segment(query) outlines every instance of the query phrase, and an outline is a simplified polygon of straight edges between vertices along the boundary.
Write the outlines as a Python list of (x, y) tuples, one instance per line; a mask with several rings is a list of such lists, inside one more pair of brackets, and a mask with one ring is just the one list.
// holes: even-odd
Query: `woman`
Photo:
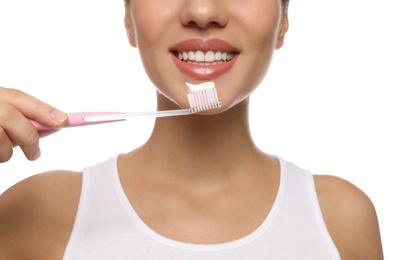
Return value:
[[(158, 110), (167, 110), (187, 106), (185, 82), (196, 83), (215, 81), (222, 107), (191, 116), (157, 119), (151, 136), (144, 145), (132, 151), (86, 169), (82, 172), (56, 171), (34, 176), (14, 186), (0, 197), (0, 257), (7, 259), (31, 258), (46, 259), (126, 259), (182, 259), (340, 259), (382, 259), (380, 236), (374, 207), (364, 193), (350, 183), (332, 176), (315, 176), (280, 158), (268, 155), (258, 149), (250, 134), (248, 119), (249, 97), (267, 72), (274, 50), (282, 47), (288, 27), (287, 6), (289, 1), (271, 0), (244, 1), (240, 0), (153, 0), (132, 0), (126, 3), (125, 24), (130, 44), (139, 49), (145, 70), (157, 88)], [(29, 160), (39, 158), (38, 134), (26, 118), (31, 118), (51, 126), (64, 125), (67, 119), (65, 114), (23, 93), (9, 89), (0, 89), (1, 124), (0, 157), (3, 162), (11, 157), (13, 145), (20, 145)], [(179, 57), (184, 53), (197, 50), (227, 53), (233, 58), (222, 63), (217, 58), (213, 63), (180, 61)]]

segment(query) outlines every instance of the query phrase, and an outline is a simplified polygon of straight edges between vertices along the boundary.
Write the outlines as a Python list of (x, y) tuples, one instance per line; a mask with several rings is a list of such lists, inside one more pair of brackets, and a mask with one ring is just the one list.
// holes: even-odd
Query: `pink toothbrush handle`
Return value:
[[(119, 120), (109, 120), (93, 122), (89, 122), (84, 120), (86, 117), (97, 116), (109, 115), (124, 114), (126, 114), (122, 112), (79, 112), (75, 113), (68, 113), (68, 123), (63, 127), (69, 127), (82, 126), (98, 124), (107, 123), (111, 122), (122, 121), (121, 119)], [(42, 124), (34, 120), (30, 119), (29, 118), (30, 121), (35, 127), (38, 131), (53, 131), (61, 129), (57, 127), (50, 127)]]

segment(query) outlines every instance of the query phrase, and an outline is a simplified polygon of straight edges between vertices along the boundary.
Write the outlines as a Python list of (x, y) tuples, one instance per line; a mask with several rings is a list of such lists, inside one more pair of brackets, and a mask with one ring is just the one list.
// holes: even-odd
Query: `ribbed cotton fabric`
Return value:
[(188, 259), (192, 260), (257, 259), (296, 259), (319, 260), (340, 259), (339, 253), (329, 234), (323, 219), (317, 197), (312, 174), (283, 159), (279, 158), (281, 168), (279, 189), (274, 203), (264, 222), (252, 233), (244, 237), (234, 241), (218, 244), (209, 245), (182, 243), (162, 236), (152, 230), (141, 220), (128, 200), (121, 185), (117, 169), (117, 156), (84, 170), (81, 196), (73, 230), (65, 252), (64, 259), (68, 260), (83, 259), (87, 260), (116, 259), (122, 260), (127, 259)]

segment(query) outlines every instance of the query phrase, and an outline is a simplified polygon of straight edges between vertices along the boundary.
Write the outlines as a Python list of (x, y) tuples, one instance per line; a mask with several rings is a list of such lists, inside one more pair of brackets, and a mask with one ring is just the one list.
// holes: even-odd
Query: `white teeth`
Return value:
[(190, 51), (189, 53), (188, 51), (188, 59), (193, 61), (194, 59), (195, 61), (195, 56), (194, 52)]
[(222, 58), (222, 53), (220, 52), (216, 52), (214, 55), (214, 59), (217, 60), (221, 60)]
[(187, 52), (179, 52), (178, 54), (178, 58), (183, 61), (196, 62), (205, 62), (210, 63), (219, 62), (223, 62), (232, 60), (234, 57), (234, 53), (220, 52), (219, 50), (218, 52), (208, 51), (206, 53), (201, 51), (189, 51)]
[(224, 60), (227, 60), (227, 53), (222, 53), (222, 57), (220, 57)]
[(205, 55), (204, 57), (204, 61), (209, 62), (213, 62), (215, 59), (215, 55), (212, 51), (208, 51)]
[(198, 50), (195, 54), (195, 61), (200, 62), (206, 61), (205, 60), (205, 54), (203, 52), (199, 51)]

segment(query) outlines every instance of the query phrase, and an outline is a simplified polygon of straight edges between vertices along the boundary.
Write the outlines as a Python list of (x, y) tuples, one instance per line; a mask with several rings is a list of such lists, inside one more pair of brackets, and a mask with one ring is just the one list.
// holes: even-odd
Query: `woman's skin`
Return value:
[[(118, 163), (119, 175), (124, 189), (131, 203), (146, 224), (161, 235), (183, 242), (208, 244), (225, 242), (240, 238), (254, 231), (266, 217), (274, 201), (280, 180), (278, 161), (257, 148), (250, 135), (248, 119), (249, 96), (266, 74), (275, 49), (282, 47), (288, 27), (287, 11), (281, 5), (281, 0), (191, 0), (134, 0), (126, 6), (125, 24), (130, 44), (139, 50), (146, 71), (158, 90), (157, 98), (159, 110), (187, 107), (185, 82), (198, 83), (209, 79), (215, 82), (223, 107), (205, 112), (201, 115), (157, 119), (149, 140), (142, 146), (120, 157)], [(6, 191), (0, 199), (0, 259), (61, 259), (73, 227), (78, 205), (83, 173), (63, 171), (53, 171), (28, 178)], [(374, 207), (368, 197), (360, 190), (348, 182), (333, 176), (315, 175), (315, 181), (320, 205), (329, 231), (343, 259), (383, 259), (378, 223)], [(66, 122), (63, 114), (52, 112), (53, 108), (21, 92), (2, 88), (0, 92), (0, 108), (5, 107), (7, 112), (0, 115), (0, 148), (1, 160), (6, 162), (11, 156), (12, 144), (21, 146), (29, 159), (35, 159), (38, 146), (38, 135), (24, 118), (29, 117), (48, 125), (61, 125)], [(214, 68), (202, 70), (183, 71), (177, 57), (179, 52), (188, 51), (196, 45), (211, 49), (216, 52), (218, 48), (234, 50), (235, 58), (222, 66), (231, 66), (229, 70), (222, 72), (211, 72)], [(4, 94), (15, 97), (11, 100), (3, 98)], [(204, 40), (218, 39), (224, 42), (210, 41)]]

